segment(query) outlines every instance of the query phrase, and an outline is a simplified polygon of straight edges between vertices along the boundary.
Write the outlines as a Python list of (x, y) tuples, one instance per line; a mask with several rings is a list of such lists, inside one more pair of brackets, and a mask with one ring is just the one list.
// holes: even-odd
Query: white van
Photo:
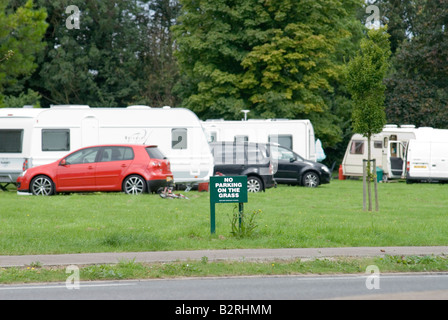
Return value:
[(439, 182), (448, 181), (448, 130), (436, 129), (428, 128), (414, 139), (409, 140), (407, 152), (406, 167), (406, 180), (408, 183), (420, 181), (435, 182)]
[(212, 120), (202, 121), (202, 125), (207, 135), (209, 142), (227, 141), (244, 142), (272, 143), (276, 143), (292, 150), (304, 158), (308, 160), (316, 161), (316, 140), (313, 126), (310, 120), (268, 119), (264, 120), (250, 119), (246, 121), (236, 121)]
[(162, 108), (152, 108), (144, 106), (133, 106), (126, 108), (91, 108), (87, 106), (54, 106), (49, 109), (0, 109), (0, 183), (6, 184), (15, 183), (17, 178), (25, 168), (50, 163), (79, 148), (92, 145), (121, 143), (155, 145), (169, 158), (175, 182), (182, 184), (206, 182), (213, 173), (213, 158), (199, 120), (193, 112), (187, 109), (166, 107)]
[[(414, 125), (403, 125), (399, 127), (396, 125), (386, 125), (381, 133), (372, 136), (371, 141), (371, 159), (376, 159), (376, 165), (383, 170), (383, 177), (385, 180), (390, 179), (404, 178), (404, 164), (407, 144), (409, 140), (415, 138), (418, 130)], [(343, 175), (347, 177), (359, 177), (363, 175), (363, 160), (368, 158), (367, 138), (359, 134), (354, 134), (347, 147), (345, 155), (342, 163)]]

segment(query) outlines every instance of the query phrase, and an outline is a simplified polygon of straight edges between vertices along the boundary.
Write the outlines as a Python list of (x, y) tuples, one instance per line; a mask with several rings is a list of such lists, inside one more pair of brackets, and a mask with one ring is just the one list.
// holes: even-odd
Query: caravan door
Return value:
[(388, 178), (401, 178), (405, 170), (405, 161), (406, 157), (405, 153), (406, 147), (405, 143), (401, 141), (389, 141), (387, 151), (387, 160)]

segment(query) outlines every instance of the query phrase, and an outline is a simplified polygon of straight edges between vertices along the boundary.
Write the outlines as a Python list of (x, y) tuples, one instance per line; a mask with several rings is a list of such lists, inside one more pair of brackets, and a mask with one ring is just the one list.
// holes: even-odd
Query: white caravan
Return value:
[(416, 181), (421, 181), (436, 182), (434, 181), (444, 182), (448, 181), (448, 130), (426, 128), (423, 130), (419, 131), (415, 139), (411, 139), (408, 144), (406, 164), (406, 181), (409, 183)]
[(208, 143), (199, 120), (195, 114), (187, 109), (165, 107), (161, 108), (152, 108), (144, 106), (133, 106), (126, 108), (91, 108), (87, 106), (54, 106), (48, 109), (0, 109), (0, 183), (6, 184), (15, 183), (18, 176), (27, 168), (50, 163), (79, 148), (91, 145), (125, 143), (134, 144), (157, 145), (170, 161), (175, 183), (184, 184), (206, 182), (213, 173), (213, 158), (209, 149)]
[(312, 123), (308, 120), (296, 120), (270, 119), (264, 120), (250, 119), (246, 121), (236, 121), (212, 120), (202, 121), (202, 125), (207, 135), (209, 142), (226, 141), (269, 143), (277, 143), (287, 148), (291, 149), (304, 158), (308, 160), (316, 161), (316, 145), (314, 129)]
[[(399, 127), (396, 125), (386, 125), (381, 133), (372, 136), (371, 141), (371, 159), (376, 159), (376, 165), (383, 170), (383, 180), (404, 178), (404, 164), (406, 152), (406, 147), (409, 140), (415, 138), (417, 131), (422, 129), (417, 129), (412, 125), (403, 125)], [(347, 177), (358, 177), (363, 175), (363, 160), (368, 158), (367, 138), (359, 134), (354, 134), (347, 147), (345, 155), (342, 163), (343, 175)]]

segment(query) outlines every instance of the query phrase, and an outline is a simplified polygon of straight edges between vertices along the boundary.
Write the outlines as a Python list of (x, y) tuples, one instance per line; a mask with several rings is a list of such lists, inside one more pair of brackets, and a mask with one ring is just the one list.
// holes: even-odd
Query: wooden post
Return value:
[(375, 202), (375, 207), (376, 211), (379, 211), (378, 191), (377, 186), (378, 179), (376, 169), (376, 159), (373, 159), (373, 166), (375, 171), (374, 180), (374, 184)]
[(363, 159), (363, 210), (366, 211), (366, 164), (367, 160)]

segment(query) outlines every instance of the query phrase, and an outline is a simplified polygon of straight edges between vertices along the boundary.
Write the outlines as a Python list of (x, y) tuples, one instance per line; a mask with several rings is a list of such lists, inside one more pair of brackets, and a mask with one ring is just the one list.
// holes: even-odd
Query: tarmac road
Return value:
[[(41, 300), (50, 299), (87, 300), (91, 299), (112, 300), (124, 299), (173, 300), (226, 300), (230, 299), (253, 300), (350, 299), (412, 300), (437, 299), (448, 300), (448, 273), (427, 274), (407, 274), (397, 275), (379, 274), (379, 288), (368, 288), (368, 275), (320, 276), (235, 277), (132, 281), (96, 282), (81, 282), (79, 289), (69, 290), (65, 284), (15, 285), (0, 285), (0, 300)], [(113, 264), (122, 261), (130, 261), (151, 263), (161, 262), (199, 260), (206, 256), (209, 261), (231, 260), (240, 261), (254, 261), (329, 258), (340, 257), (366, 257), (392, 255), (434, 255), (438, 256), (448, 254), (448, 245), (439, 247), (366, 247), (344, 248), (298, 248), (276, 249), (241, 249), (184, 251), (74, 254), (48, 255), (0, 256), (0, 267), (25, 267), (37, 262), (44, 266), (57, 266), (104, 264)]]
[[(326, 299), (341, 300), (448, 300), (448, 272), (437, 274), (385, 274), (378, 277), (376, 287), (370, 286), (371, 280), (366, 275), (310, 276), (280, 276), (199, 278), (132, 281), (81, 282), (77, 289), (68, 289), (65, 284), (12, 285), (0, 285), (0, 300), (155, 300), (186, 301), (199, 300), (208, 301), (212, 300), (226, 306), (235, 303), (250, 305), (250, 301), (263, 301), (268, 306), (269, 301), (288, 300), (321, 300)], [(219, 312), (220, 306), (214, 305), (215, 313)], [(226, 307), (226, 309), (235, 311), (235, 307)], [(296, 308), (293, 304), (285, 306)], [(208, 302), (203, 305), (211, 304)]]

